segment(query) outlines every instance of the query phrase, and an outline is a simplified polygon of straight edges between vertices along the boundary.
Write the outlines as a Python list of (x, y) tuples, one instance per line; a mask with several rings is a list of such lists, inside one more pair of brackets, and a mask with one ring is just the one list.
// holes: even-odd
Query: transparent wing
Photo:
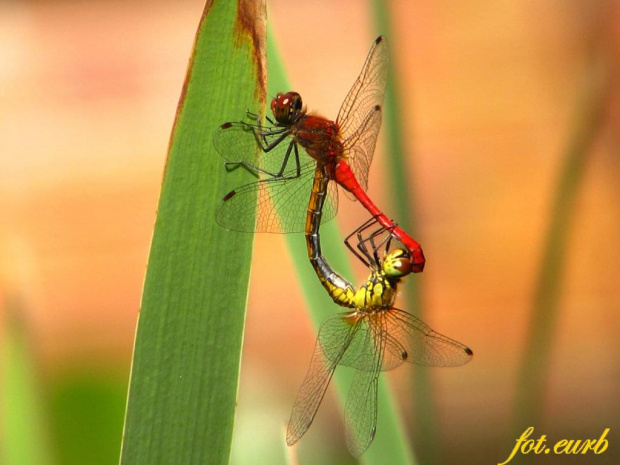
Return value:
[(363, 371), (373, 371), (376, 367), (376, 358), (381, 357), (380, 371), (390, 370), (402, 364), (406, 357), (406, 351), (395, 336), (390, 334), (386, 325), (388, 321), (383, 315), (383, 310), (361, 316), (357, 312), (352, 312), (341, 317), (342, 325), (346, 327), (357, 325), (357, 329), (345, 353), (341, 355), (339, 351), (341, 343), (329, 333), (320, 334), (320, 340), (325, 356), (332, 361), (338, 356), (340, 365), (347, 366)]
[(374, 362), (378, 349), (378, 342), (369, 325), (367, 317), (361, 316), (356, 312), (352, 312), (341, 317), (341, 324), (346, 327), (356, 325), (357, 329), (351, 340), (345, 353), (340, 355), (337, 350), (339, 344), (336, 339), (330, 339), (331, 334), (324, 334), (321, 340), (322, 347), (327, 357), (331, 359), (336, 355), (340, 356), (339, 365), (352, 367), (361, 370), (369, 371), (374, 369)]
[(385, 331), (387, 334), (386, 349), (381, 369), (389, 369), (399, 365), (405, 360), (411, 363), (428, 366), (447, 367), (460, 366), (469, 362), (474, 353), (466, 346), (435, 331), (427, 325), (407, 312), (393, 308), (383, 313)]
[[(369, 115), (373, 113), (377, 107), (382, 108), (387, 80), (388, 51), (385, 38), (380, 36), (375, 41), (364, 64), (360, 74), (343, 102), (336, 120), (339, 128), (341, 138), (350, 149), (354, 144), (347, 142), (350, 138), (354, 138), (360, 127), (364, 126)], [(363, 172), (362, 168), (366, 167), (366, 175), (362, 177), (367, 178), (367, 174), (373, 155), (375, 142), (372, 142), (372, 150), (348, 155), (352, 159), (363, 158), (364, 160), (359, 167), (354, 168), (354, 174), (358, 177)], [(381, 124), (380, 117), (376, 129), (377, 135)], [(376, 140), (376, 133), (373, 138)]]
[[(240, 122), (229, 122), (221, 125), (215, 132), (213, 139), (213, 143), (216, 150), (225, 160), (231, 163), (242, 163), (272, 173), (277, 173), (281, 169), (292, 139), (287, 129), (273, 126), (263, 126), (256, 123)], [(312, 159), (304, 152), (300, 151), (300, 166), (307, 163)], [(292, 156), (287, 163), (287, 171), (295, 171), (295, 161)], [(270, 150), (266, 152), (262, 149), (272, 145)]]
[(358, 457), (364, 453), (372, 442), (376, 434), (377, 412), (378, 380), (379, 369), (371, 371), (356, 370), (348, 395), (345, 407), (345, 430), (347, 447), (353, 456)]
[[(286, 440), (288, 445), (294, 444), (305, 434), (312, 422), (325, 393), (335, 369), (342, 355), (346, 352), (350, 342), (356, 331), (356, 326), (348, 326), (343, 323), (341, 317), (337, 315), (326, 320), (321, 326), (310, 365), (309, 369), (296, 398), (287, 430)], [(339, 341), (339, 347), (331, 352), (330, 357), (326, 357), (321, 342), (324, 338), (333, 341)]]
[(381, 321), (372, 320), (371, 325), (375, 350), (370, 354), (368, 369), (356, 371), (348, 394), (345, 406), (345, 423), (346, 441), (349, 451), (356, 457), (361, 456), (367, 449), (373, 440), (376, 432), (377, 414), (378, 379), (381, 370), (383, 357), (385, 350), (386, 337), (382, 337), (385, 333), (386, 328), (381, 328)]
[[(216, 215), (217, 222), (226, 229), (247, 232), (267, 232), (284, 233), (304, 231), (306, 219), (307, 207), (312, 185), (313, 174), (316, 163), (303, 149), (299, 149), (287, 129), (276, 126), (264, 126), (257, 123), (241, 122), (232, 122), (221, 125), (216, 131), (213, 139), (216, 150), (230, 163), (242, 165), (237, 169), (246, 168), (261, 180), (237, 187), (225, 195)], [(331, 220), (337, 213), (337, 190), (334, 184), (330, 182), (323, 210), (322, 223)], [(299, 176), (297, 169), (297, 157), (299, 161)], [(281, 177), (272, 176), (281, 172)], [(270, 151), (263, 151), (268, 147)]]
[[(362, 371), (371, 371), (375, 369), (375, 359), (379, 354), (381, 359), (380, 371), (389, 371), (399, 366), (405, 361), (422, 365), (443, 367), (459, 366), (468, 362), (473, 355), (471, 349), (464, 345), (435, 331), (423, 322), (406, 312), (395, 308), (380, 310), (362, 317), (358, 316), (355, 324), (359, 327), (350, 342), (347, 351), (343, 354), (339, 354), (337, 340), (330, 339), (330, 334), (322, 334), (321, 342), (325, 355), (331, 360), (337, 355), (340, 359), (339, 364), (352, 367)], [(346, 320), (353, 316), (341, 317), (343, 325), (350, 326), (351, 322)]]
[[(283, 178), (269, 178), (244, 185), (230, 192), (224, 197), (217, 213), (216, 220), (223, 227), (230, 230), (249, 232), (271, 232), (278, 233), (303, 232), (305, 227), (308, 204), (312, 188), (315, 165), (314, 160), (301, 167), (299, 177)], [(324, 204), (321, 222), (323, 223), (333, 218), (337, 211), (337, 190), (331, 181), (328, 185), (328, 194)], [(287, 171), (286, 175), (293, 174)]]
[(356, 131), (344, 142), (345, 150), (345, 156), (358, 182), (365, 192), (368, 187), (368, 176), (376, 145), (378, 135), (380, 130), (382, 118), (382, 110), (380, 105), (372, 108)]
[(336, 120), (339, 126), (341, 134), (345, 140), (353, 133), (373, 107), (382, 105), (387, 81), (388, 57), (387, 43), (384, 37), (380, 36), (375, 41), (370, 51), (359, 75), (342, 104)]

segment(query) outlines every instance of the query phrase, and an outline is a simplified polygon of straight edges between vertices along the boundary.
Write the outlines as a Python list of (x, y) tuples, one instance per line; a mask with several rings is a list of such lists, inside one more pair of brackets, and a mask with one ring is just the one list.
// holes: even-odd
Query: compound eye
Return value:
[(383, 270), (388, 276), (395, 277), (401, 277), (411, 273), (411, 261), (408, 253), (401, 249), (394, 249), (385, 256), (383, 262)]
[(277, 122), (283, 125), (290, 125), (294, 123), (301, 111), (301, 97), (295, 92), (288, 92), (286, 93), (278, 93), (275, 99), (272, 99), (271, 108)]
[(291, 110), (295, 112), (299, 112), (302, 108), (303, 105), (301, 96), (298, 94), (294, 93), (291, 98), (291, 102), (290, 104)]
[(281, 93), (277, 93), (275, 99), (274, 97), (271, 101), (271, 111), (275, 113), (277, 109), (281, 107), (282, 104), (281, 101), (283, 94)]

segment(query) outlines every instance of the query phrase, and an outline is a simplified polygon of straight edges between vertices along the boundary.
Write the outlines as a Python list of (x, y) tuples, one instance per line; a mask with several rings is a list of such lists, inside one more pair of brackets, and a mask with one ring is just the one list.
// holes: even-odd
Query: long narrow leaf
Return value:
[(549, 365), (559, 313), (559, 303), (570, 234), (576, 208), (576, 203), (594, 141), (602, 123), (610, 88), (611, 76), (610, 65), (604, 60), (609, 56), (600, 52), (594, 59), (594, 65), (587, 68), (582, 88), (575, 109), (575, 125), (563, 157), (550, 214), (550, 222), (535, 288), (525, 349), (521, 363), (517, 396), (515, 404), (515, 418), (511, 437), (530, 426), (539, 424), (540, 415), (543, 410), (545, 387), (548, 381)]
[(252, 235), (233, 233), (222, 229), (215, 222), (215, 210), (220, 200), (237, 178), (237, 174), (225, 172), (222, 160), (213, 149), (212, 138), (217, 126), (228, 119), (238, 118), (248, 108), (263, 108), (265, 96), (264, 67), (264, 6), (262, 2), (208, 1), (199, 27), (171, 139), (146, 277), (136, 338), (121, 457), (121, 464), (226, 464), (229, 458), (243, 334), (252, 242)]
[[(403, 120), (399, 104), (403, 100), (399, 90), (399, 82), (391, 53), (386, 94), (386, 103), (385, 120), (389, 173), (391, 197), (398, 223), (402, 228), (420, 240), (416, 227), (415, 214), (416, 210), (415, 191), (410, 180), (412, 157), (412, 144), (409, 140), (409, 153), (403, 140), (405, 132), (411, 139), (411, 131), (404, 131)], [(413, 371), (411, 376), (414, 408), (415, 413), (413, 430), (417, 433), (416, 443), (425, 446), (417, 450), (423, 462), (431, 460), (436, 464), (441, 463), (441, 448), (437, 420), (437, 411), (429, 371), (423, 368)], [(421, 279), (421, 276), (411, 276), (405, 283), (407, 310), (418, 317), (424, 319)], [(391, 28), (391, 21), (389, 11), (390, 5), (378, 0), (372, 0), (375, 22), (378, 30), (383, 34), (389, 35)]]
[(0, 429), (2, 433), (0, 440), (0, 462), (5, 465), (45, 465), (54, 463), (52, 451), (48, 435), (43, 403), (36, 380), (35, 365), (28, 342), (27, 331), (22, 319), (22, 306), (18, 299), (13, 297), (7, 297), (6, 306), (7, 324), (0, 340), (0, 374), (2, 378), (0, 385)]

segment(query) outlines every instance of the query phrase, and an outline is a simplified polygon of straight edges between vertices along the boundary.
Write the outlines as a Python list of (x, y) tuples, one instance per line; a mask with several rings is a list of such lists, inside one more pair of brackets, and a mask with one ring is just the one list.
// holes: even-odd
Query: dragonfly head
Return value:
[(303, 110), (303, 104), (301, 96), (295, 92), (289, 92), (285, 93), (278, 93), (275, 98), (271, 102), (271, 109), (277, 122), (284, 125), (289, 125), (295, 122), (299, 117)]
[(400, 278), (405, 276), (413, 271), (409, 253), (402, 249), (396, 248), (387, 253), (382, 260), (382, 270), (388, 277), (395, 278)]

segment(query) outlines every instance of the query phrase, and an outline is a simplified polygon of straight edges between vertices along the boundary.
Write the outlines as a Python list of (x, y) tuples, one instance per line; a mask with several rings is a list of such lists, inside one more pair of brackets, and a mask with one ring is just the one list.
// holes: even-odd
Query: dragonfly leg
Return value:
[[(253, 112), (248, 109), (246, 111), (246, 117), (249, 119), (255, 120), (256, 122), (256, 127), (261, 128), (259, 127), (264, 127), (261, 123), (260, 116), (256, 113)], [(269, 122), (271, 126), (276, 126), (277, 124), (268, 116), (264, 117), (268, 123)]]
[[(295, 141), (291, 141), (281, 165), (277, 172), (273, 172), (244, 161), (225, 161), (226, 169), (233, 169), (238, 166), (242, 166), (252, 172), (264, 174), (272, 178), (283, 179), (293, 179), (301, 176), (301, 169), (297, 145)], [(287, 129), (272, 131), (260, 131), (259, 128), (247, 125), (251, 127), (255, 138), (258, 145), (264, 153), (268, 153), (285, 139), (290, 134)], [(291, 176), (283, 176), (289, 161), (291, 153), (294, 150), (295, 157), (295, 174)], [(266, 145), (266, 135), (280, 135), (277, 139)]]
[[(369, 235), (369, 237), (365, 239), (370, 242), (373, 252), (374, 257), (377, 263), (381, 262), (380, 261), (379, 255), (379, 251), (382, 247), (384, 256), (389, 250), (391, 243), (393, 237), (391, 233), (395, 226), (387, 229), (382, 226)], [(381, 240), (378, 246), (375, 242), (375, 238), (387, 232)]]
[(298, 147), (296, 143), (292, 143), (293, 147), (295, 156), (296, 170), (296, 177), (300, 177), (301, 175), (301, 167), (300, 163)]
[[(265, 129), (261, 126), (252, 128), (255, 138), (258, 144), (263, 152), (268, 153), (278, 145), (289, 135), (290, 131), (288, 128), (279, 129), (275, 130), (262, 130)], [(273, 136), (276, 135), (280, 135), (275, 140), (269, 143), (267, 141), (267, 136)]]
[[(350, 251), (365, 265), (372, 268), (378, 264), (378, 261), (372, 259), (373, 257), (368, 250), (366, 246), (366, 240), (363, 236), (363, 232), (374, 225), (378, 221), (373, 217), (364, 223), (345, 238), (345, 244)], [(355, 247), (351, 246), (350, 240), (353, 236), (357, 236), (357, 243)]]
[[(385, 238), (378, 247), (375, 242), (375, 238), (387, 230), (382, 225), (379, 228), (369, 234), (368, 237), (364, 238), (360, 235), (358, 235), (359, 240), (358, 247), (364, 247), (365, 250), (367, 250), (366, 243), (369, 242), (371, 247), (373, 257), (376, 265), (379, 266), (380, 258), (378, 252), (379, 248), (385, 243)], [(375, 224), (379, 222), (375, 216), (372, 222), (368, 223), (366, 229), (368, 229)], [(366, 252), (367, 254), (370, 252)]]
[[(289, 145), (281, 165), (279, 171), (275, 173), (250, 165), (245, 162), (233, 163), (236, 164), (240, 164), (248, 168), (265, 174), (274, 179), (295, 179), (301, 177), (301, 169), (298, 149), (296, 141), (292, 141)], [(290, 158), (291, 152), (294, 152), (295, 166), (295, 174), (288, 176), (284, 176), (284, 172), (288, 164)], [(285, 134), (272, 144), (276, 144), (267, 148), (266, 152), (271, 149), (288, 134)]]
[(345, 240), (345, 244), (349, 250), (353, 253), (355, 257), (359, 259), (365, 266), (370, 267), (372, 266), (369, 263), (365, 258), (366, 254), (363, 251), (361, 255), (349, 242), (349, 238), (354, 235), (355, 235), (355, 231), (349, 235)]
[[(383, 255), (389, 252), (393, 238), (392, 231), (398, 226), (394, 224), (387, 228), (381, 225), (373, 231), (369, 232), (367, 231), (378, 223), (377, 217), (373, 217), (367, 221), (345, 238), (345, 244), (354, 255), (367, 266), (372, 267), (378, 267), (381, 261), (381, 250)], [(351, 244), (350, 239), (356, 235), (357, 241), (354, 248)]]
[(256, 173), (262, 173), (272, 178), (283, 178), (280, 174), (271, 172), (263, 169), (250, 163), (242, 161), (237, 162), (225, 161), (226, 170), (230, 171), (240, 166), (244, 167), (246, 169), (251, 172)]
[[(275, 178), (284, 179), (290, 179), (299, 178), (301, 175), (301, 170), (297, 145), (295, 141), (292, 141), (289, 145), (279, 171), (275, 176)], [(296, 168), (295, 174), (291, 176), (283, 176), (286, 167), (290, 158), (291, 152), (294, 152), (294, 156), (295, 160)]]

